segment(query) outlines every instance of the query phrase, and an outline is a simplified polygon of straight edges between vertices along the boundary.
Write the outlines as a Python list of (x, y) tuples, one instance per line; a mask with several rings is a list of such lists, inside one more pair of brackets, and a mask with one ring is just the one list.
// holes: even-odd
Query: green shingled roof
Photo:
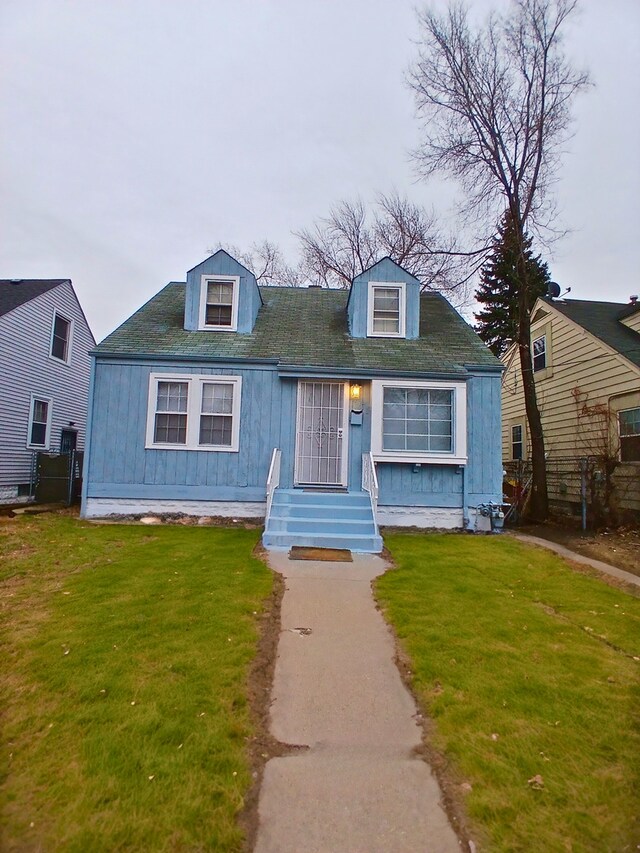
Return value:
[(170, 283), (94, 349), (96, 355), (153, 356), (179, 359), (184, 357), (221, 360), (274, 361), (282, 367), (303, 366), (369, 372), (377, 370), (401, 371), (406, 373), (459, 372), (467, 366), (499, 368), (500, 363), (443, 297), (430, 292), (421, 296), (420, 339), (400, 340), (385, 338), (352, 339), (348, 334), (346, 308), (348, 291), (337, 290), (275, 287), (260, 288), (264, 304), (260, 311), (252, 334), (183, 330), (185, 285), (181, 283)]

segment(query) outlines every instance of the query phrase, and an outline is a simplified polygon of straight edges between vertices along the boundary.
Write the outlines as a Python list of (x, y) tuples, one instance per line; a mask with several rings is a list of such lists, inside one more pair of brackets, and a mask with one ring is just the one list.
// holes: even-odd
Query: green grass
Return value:
[(247, 694), (247, 674), (256, 649), (258, 613), (272, 583), (267, 567), (251, 556), (259, 534), (255, 531), (186, 527), (92, 526), (67, 516), (44, 515), (5, 521), (0, 525), (0, 559), (3, 602), (2, 684), (2, 760), (0, 782), (3, 809), (0, 848), (9, 850), (122, 851), (239, 850), (243, 839), (236, 818), (252, 780), (246, 744), (252, 733)]
[[(619, 851), (635, 849), (640, 840), (639, 813), (640, 728), (639, 721), (640, 600), (590, 577), (574, 572), (556, 556), (503, 537), (396, 534), (384, 538), (398, 566), (377, 581), (377, 595), (410, 660), (414, 688), (427, 714), (434, 720), (433, 744), (445, 757), (451, 779), (471, 782), (472, 790), (463, 796), (474, 839), (487, 851), (573, 851)], [(538, 790), (527, 782), (540, 773), (544, 787)]]

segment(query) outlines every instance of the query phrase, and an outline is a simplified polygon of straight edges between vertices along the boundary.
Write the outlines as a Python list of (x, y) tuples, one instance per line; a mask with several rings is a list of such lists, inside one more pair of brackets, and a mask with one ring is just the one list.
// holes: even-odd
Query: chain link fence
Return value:
[[(555, 513), (581, 517), (585, 528), (594, 528), (608, 525), (614, 526), (627, 522), (637, 523), (640, 518), (640, 465), (636, 463), (622, 463), (609, 457), (595, 456), (554, 458), (550, 456), (547, 460), (547, 484), (551, 511)], [(508, 504), (507, 517), (508, 522), (517, 522), (525, 511), (531, 483), (531, 463), (527, 460), (515, 460), (504, 463), (504, 500)]]

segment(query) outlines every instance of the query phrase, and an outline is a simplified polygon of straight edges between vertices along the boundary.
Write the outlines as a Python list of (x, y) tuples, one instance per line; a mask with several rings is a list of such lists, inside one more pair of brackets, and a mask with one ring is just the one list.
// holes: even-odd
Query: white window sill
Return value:
[(407, 452), (391, 452), (373, 453), (374, 462), (402, 462), (416, 464), (437, 464), (466, 465), (468, 461), (468, 457), (464, 456), (453, 456), (449, 454), (435, 455), (437, 454), (422, 454), (409, 451)]
[(205, 445), (207, 446), (194, 445), (170, 444), (146, 444), (144, 449), (155, 450), (195, 451), (214, 452), (228, 452), (235, 453), (239, 452), (239, 447), (227, 446), (215, 446)]

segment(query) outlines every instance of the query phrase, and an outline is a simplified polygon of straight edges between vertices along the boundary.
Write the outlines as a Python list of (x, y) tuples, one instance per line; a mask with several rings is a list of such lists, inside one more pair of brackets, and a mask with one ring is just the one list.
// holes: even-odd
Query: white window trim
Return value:
[[(397, 379), (377, 379), (372, 381), (372, 407), (371, 448), (375, 461), (407, 462), (463, 465), (467, 463), (467, 388), (465, 382), (425, 381)], [(431, 390), (448, 390), (453, 392), (453, 448), (452, 452), (424, 451), (401, 451), (397, 450), (389, 451), (383, 449), (383, 395), (385, 387), (398, 388), (411, 388)]]
[[(63, 364), (70, 365), (71, 361), (72, 346), (74, 329), (74, 323), (73, 319), (54, 308), (51, 326), (51, 331), (49, 345), (49, 358), (59, 364)], [(56, 317), (59, 316), (69, 324), (69, 332), (67, 348), (67, 359), (61, 359), (53, 355), (53, 343)]]
[[(53, 399), (43, 395), (31, 394), (30, 401), (30, 406), (26, 448), (31, 449), (45, 451), (50, 449), (51, 430), (53, 403)], [(47, 419), (45, 437), (45, 444), (31, 444), (31, 439), (35, 402), (47, 402)]]
[[(240, 282), (240, 276), (204, 274), (201, 277), (199, 314), (199, 320), (198, 329), (210, 331), (237, 331)], [(232, 310), (231, 325), (219, 326), (221, 325), (211, 325), (206, 323), (207, 285), (210, 282), (231, 282), (233, 286)]]
[[(511, 461), (526, 461), (526, 448), (525, 427), (522, 422), (512, 422), (509, 428), (510, 432), (510, 449)], [(513, 448), (515, 443), (521, 443), (522, 456), (518, 459), (513, 455)], [(521, 429), (521, 435), (520, 442), (514, 442), (513, 435), (513, 430), (518, 427)]]
[[(242, 377), (217, 374), (150, 373), (145, 448), (180, 451), (193, 450), (208, 452), (239, 452), (239, 446)], [(199, 444), (202, 387), (205, 383), (228, 384), (234, 386), (232, 413), (232, 432), (231, 445), (216, 446)], [(187, 417), (186, 444), (154, 442), (158, 382), (179, 382), (188, 384)]]
[(640, 406), (630, 406), (624, 409), (617, 410), (616, 417), (618, 436), (618, 455), (620, 460), (623, 465), (636, 465), (640, 464), (640, 460), (622, 460), (622, 439), (635, 436), (638, 433), (634, 433), (629, 436), (623, 436), (621, 430), (621, 424), (620, 415), (625, 412), (634, 411), (640, 407)]
[[(541, 373), (546, 370), (549, 366), (547, 339), (547, 334), (546, 331), (533, 338), (532, 336), (531, 349), (531, 361), (533, 373)], [(535, 344), (540, 340), (544, 340), (544, 356), (545, 362), (544, 366), (536, 369), (535, 364)]]
[[(406, 283), (400, 282), (369, 281), (368, 288), (367, 311), (367, 337), (398, 338), (406, 338)], [(385, 332), (375, 332), (373, 328), (374, 302), (374, 290), (378, 288), (391, 289), (397, 289), (399, 292), (399, 332), (395, 333)]]

